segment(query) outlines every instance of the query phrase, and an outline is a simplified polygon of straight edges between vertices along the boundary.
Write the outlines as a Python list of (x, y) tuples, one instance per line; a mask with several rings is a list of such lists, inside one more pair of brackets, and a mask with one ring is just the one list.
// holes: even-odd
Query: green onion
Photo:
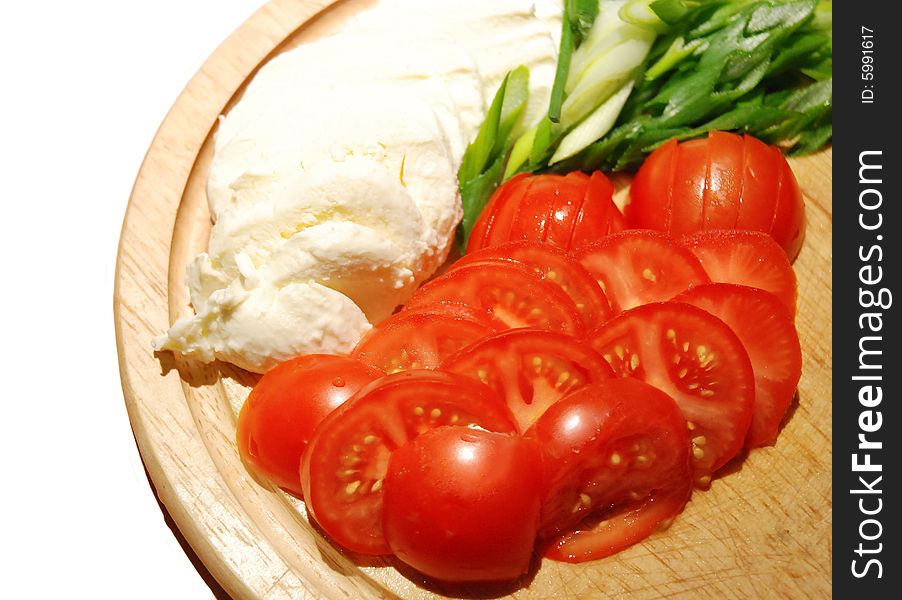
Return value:
[(502, 85), (476, 140), (467, 150), (459, 175), (464, 207), (462, 238), (467, 236), (485, 202), (500, 182), (520, 172), (633, 169), (653, 150), (671, 138), (689, 139), (717, 129), (745, 132), (782, 147), (788, 154), (811, 153), (832, 140), (832, 2), (828, 0), (565, 0), (560, 54), (548, 111), (538, 123), (525, 123), (527, 129), (517, 140), (508, 140), (527, 93), (523, 75), (511, 74)]
[(464, 247), (477, 217), (501, 180), (504, 163), (513, 142), (509, 139), (527, 103), (529, 86), (529, 70), (524, 66), (519, 66), (505, 76), (481, 126), (474, 141), (469, 144), (463, 156), (458, 172), (458, 179), (463, 209), (463, 218), (458, 231), (458, 241)]

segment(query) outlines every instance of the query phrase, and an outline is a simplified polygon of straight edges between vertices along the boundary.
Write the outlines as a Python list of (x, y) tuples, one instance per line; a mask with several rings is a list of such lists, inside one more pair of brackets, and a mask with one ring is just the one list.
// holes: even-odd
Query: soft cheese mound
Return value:
[(446, 260), (461, 211), (456, 175), (463, 152), (474, 136), (505, 73), (522, 63), (530, 68), (530, 98), (522, 127), (540, 118), (550, 94), (556, 59), (553, 0), (544, 0), (539, 16), (529, 0), (386, 0), (352, 20), (340, 33), (278, 55), (261, 68), (236, 105), (219, 122), (206, 192), (214, 224), (208, 249), (188, 264), (187, 281), (196, 315), (177, 321), (167, 334), (154, 340), (156, 350), (171, 350), (205, 362), (220, 359), (258, 373), (294, 356), (312, 352), (347, 353), (373, 324), (386, 317)]

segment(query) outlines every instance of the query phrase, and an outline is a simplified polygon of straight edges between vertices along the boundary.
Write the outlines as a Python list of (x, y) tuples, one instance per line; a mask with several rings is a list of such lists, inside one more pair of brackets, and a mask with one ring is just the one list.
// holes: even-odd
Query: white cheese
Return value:
[(158, 350), (172, 350), (202, 361), (223, 360), (260, 373), (293, 356), (314, 352), (348, 353), (366, 330), (405, 301), (446, 259), (461, 212), (456, 173), (467, 144), (472, 141), (505, 74), (522, 63), (530, 68), (530, 98), (520, 129), (533, 125), (546, 108), (555, 70), (554, 11), (547, 6), (561, 0), (547, 0), (540, 19), (529, 0), (431, 0), (382, 0), (375, 9), (365, 12), (337, 34), (278, 55), (261, 68), (236, 105), (220, 120), (206, 186), (213, 225), (208, 250), (188, 264), (187, 281), (196, 315), (179, 321), (153, 344)]
[(214, 292), (197, 316), (176, 322), (167, 335), (154, 340), (154, 350), (171, 350), (205, 363), (218, 359), (251, 371), (261, 373), (290, 358), (309, 353), (347, 353), (371, 326), (359, 308), (343, 294), (316, 283), (292, 283), (280, 288), (266, 284), (247, 288), (237, 279), (227, 288)]
[(524, 114), (516, 130), (522, 132), (539, 119), (546, 112), (555, 73), (558, 44), (554, 40), (547, 23), (538, 17), (532, 0), (431, 0), (427, 2), (412, 0), (382, 0), (377, 7), (360, 15), (348, 28), (348, 33), (373, 32), (404, 28), (415, 36), (436, 40), (453, 40), (465, 48), (475, 60), (481, 77), (484, 97), (490, 103), (505, 75), (520, 64), (530, 69), (530, 94)]

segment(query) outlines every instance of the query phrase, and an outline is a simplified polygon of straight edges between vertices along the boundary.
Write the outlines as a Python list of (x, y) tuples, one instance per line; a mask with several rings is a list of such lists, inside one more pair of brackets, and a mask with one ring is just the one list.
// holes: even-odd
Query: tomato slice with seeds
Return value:
[(451, 372), (463, 374), (483, 382), (504, 398), (515, 417), (521, 431), (525, 431), (553, 404), (569, 392), (583, 385), (612, 378), (614, 373), (601, 357), (587, 345), (569, 336), (554, 332), (526, 329), (506, 331), (484, 339), (463, 350), (443, 363), (441, 368)]
[[(540, 535), (547, 537), (567, 533), (592, 513), (608, 513), (628, 507), (636, 508), (647, 500), (680, 491), (685, 503), (692, 486), (689, 437), (686, 422), (679, 408), (667, 394), (645, 382), (630, 378), (617, 378), (581, 387), (550, 407), (524, 436), (538, 440), (543, 453), (545, 489), (542, 512)], [(640, 539), (625, 536), (621, 544), (609, 543), (605, 551), (614, 552)], [(675, 516), (682, 507), (674, 504), (675, 511), (661, 519)]]
[(298, 471), (299, 463), (318, 424), (362, 387), (385, 374), (360, 362), (344, 356), (323, 354), (308, 354), (283, 362), (265, 373), (251, 391), (240, 411), (237, 422), (236, 441), (242, 461), (251, 472), (268, 480), (294, 495), (302, 495)]
[(694, 284), (709, 283), (710, 279), (698, 259), (688, 250), (668, 235), (650, 230), (627, 230), (604, 239), (577, 252), (574, 256), (598, 282), (603, 289), (615, 313), (644, 304), (667, 300)]
[(588, 340), (619, 375), (639, 378), (657, 387), (672, 397), (683, 412), (692, 440), (693, 465), (695, 480), (701, 486), (709, 485), (711, 474), (740, 452), (750, 425), (754, 407), (754, 377), (749, 356), (737, 335), (721, 320), (704, 310), (688, 304), (675, 302), (663, 302), (644, 305), (623, 312), (589, 335)]
[(758, 231), (742, 230), (712, 230), (698, 233), (682, 241), (696, 255), (712, 281), (749, 286), (765, 290), (777, 296), (794, 316), (796, 311), (797, 279), (785, 252), (770, 235)]
[(478, 309), (487, 310), (510, 327), (533, 327), (561, 332), (579, 337), (585, 330), (574, 302), (558, 285), (527, 267), (513, 262), (498, 262), (491, 264), (483, 263), (463, 266), (434, 279), (417, 290), (405, 306), (405, 310), (443, 302), (464, 304)]
[(750, 287), (723, 283), (714, 283), (694, 287), (673, 299), (695, 305), (713, 314), (729, 325), (742, 342), (750, 358), (755, 380), (755, 410), (746, 440), (748, 448), (772, 444), (775, 440), (782, 420), (792, 402), (801, 375), (802, 359), (799, 338), (791, 316), (779, 299), (766, 291)]
[(463, 266), (481, 263), (492, 263), (500, 261), (512, 261), (526, 265), (562, 288), (573, 301), (586, 328), (594, 328), (608, 319), (612, 313), (607, 299), (597, 282), (571, 255), (564, 251), (548, 244), (536, 242), (511, 242), (502, 245), (485, 248), (464, 256), (450, 267), (449, 272)]
[(332, 413), (317, 427), (300, 467), (301, 484), (308, 509), (318, 524), (341, 546), (360, 554), (377, 555), (391, 553), (382, 531), (383, 482), (387, 471), (390, 453), (423, 432), (447, 425), (478, 426), (490, 431), (515, 433), (516, 425), (504, 401), (485, 385), (464, 376), (435, 371), (412, 370), (385, 376), (370, 383)]
[(415, 310), (402, 311), (380, 322), (362, 338), (350, 356), (368, 365), (380, 369), (388, 374), (411, 369), (435, 369), (446, 358), (477, 340), (508, 327), (487, 313), (465, 305), (439, 304)]
[(654, 492), (646, 499), (616, 507), (610, 511), (590, 516), (573, 531), (566, 533), (551, 541), (544, 553), (545, 557), (554, 560), (573, 563), (595, 560), (609, 556), (645, 539), (657, 531), (665, 529), (669, 526), (673, 518), (683, 510), (691, 494), (691, 482), (682, 488)]

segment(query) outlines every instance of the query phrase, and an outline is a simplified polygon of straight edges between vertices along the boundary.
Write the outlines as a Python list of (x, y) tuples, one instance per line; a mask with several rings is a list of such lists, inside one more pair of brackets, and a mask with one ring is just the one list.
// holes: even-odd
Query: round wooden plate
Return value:
[(382, 560), (364, 560), (343, 554), (309, 524), (302, 503), (252, 478), (242, 466), (234, 443), (236, 413), (256, 377), (226, 364), (201, 365), (166, 354), (154, 355), (150, 342), (179, 317), (191, 313), (183, 278), (187, 259), (205, 248), (211, 225), (203, 189), (217, 117), (233, 103), (258, 66), (275, 53), (330, 32), (372, 0), (272, 0), (225, 42), (186, 87), (161, 127), (140, 170), (123, 225), (116, 275), (115, 320), (124, 394), (139, 449), (160, 498), (188, 542), (219, 583), (235, 598), (364, 598), (497, 597), (509, 594), (522, 599), (611, 597), (624, 598), (710, 598), (829, 597), (831, 573), (831, 158), (830, 150), (792, 163), (808, 201), (808, 227), (805, 245), (796, 263), (800, 298), (797, 322), (805, 355), (798, 402), (774, 447), (756, 450), (727, 468), (706, 493), (696, 493), (685, 511), (667, 531), (608, 559), (576, 566), (542, 560), (525, 580), (501, 586), (441, 586)]

